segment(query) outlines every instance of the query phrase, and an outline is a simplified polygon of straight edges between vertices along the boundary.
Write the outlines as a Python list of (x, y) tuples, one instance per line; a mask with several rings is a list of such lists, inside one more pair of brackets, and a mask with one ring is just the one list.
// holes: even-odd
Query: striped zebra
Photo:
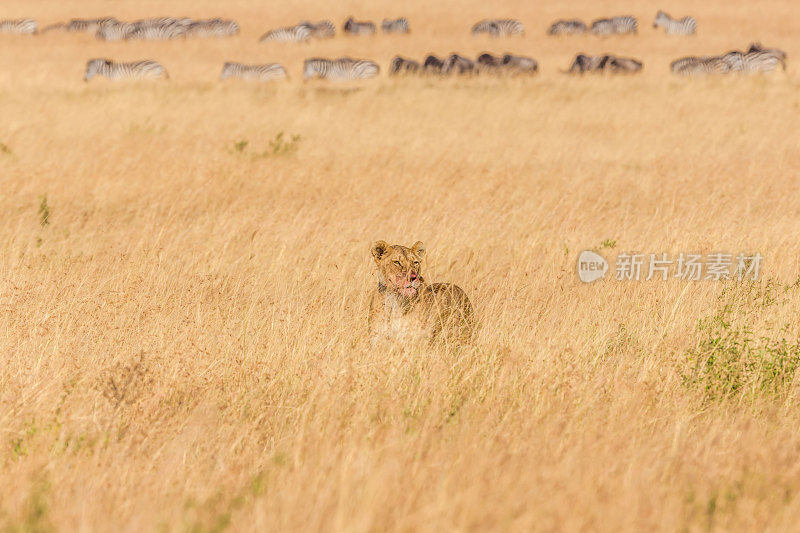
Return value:
[(38, 29), (37, 22), (33, 19), (18, 19), (14, 20), (4, 20), (0, 21), (0, 34), (36, 34)]
[(454, 73), (460, 75), (472, 74), (475, 70), (475, 63), (470, 59), (455, 53), (452, 53), (444, 62), (442, 70), (443, 74), (449, 74)]
[(758, 73), (775, 71), (780, 64), (785, 71), (786, 67), (786, 62), (776, 55), (768, 51), (757, 51), (746, 52), (743, 56), (743, 72), (748, 73)]
[(773, 55), (779, 59), (783, 64), (784, 62), (784, 69), (787, 56), (786, 52), (780, 49), (774, 48), (766, 48), (761, 45), (761, 43), (751, 43), (747, 53), (758, 52), (767, 52)]
[(248, 65), (232, 62), (226, 62), (223, 67), (219, 80), (225, 80), (229, 78), (236, 78), (248, 81), (260, 81), (265, 82), (287, 78), (287, 73), (284, 67), (279, 64), (264, 64)]
[(216, 19), (202, 20), (194, 21), (187, 26), (185, 33), (186, 36), (207, 37), (226, 37), (239, 34), (240, 28), (237, 22), (232, 20), (225, 20), (217, 18)]
[(516, 35), (522, 36), (525, 33), (524, 26), (520, 21), (512, 19), (485, 19), (478, 22), (472, 27), (471, 31), (472, 35), (487, 34), (492, 37), (502, 37)]
[(271, 41), (284, 42), (307, 42), (311, 37), (312, 32), (308, 25), (299, 24), (294, 26), (279, 28), (269, 31), (260, 37), (259, 42)]
[(619, 16), (605, 19), (598, 19), (594, 21), (591, 26), (591, 32), (596, 35), (631, 34), (637, 33), (638, 29), (638, 22), (636, 18), (632, 16)]
[(706, 56), (702, 57), (690, 56), (673, 61), (670, 65), (671, 72), (678, 75), (689, 76), (715, 74), (723, 74), (731, 71), (731, 67), (724, 59), (714, 56)]
[(697, 27), (697, 22), (692, 16), (686, 16), (680, 19), (673, 19), (670, 15), (663, 11), (659, 10), (654, 20), (653, 25), (654, 28), (662, 27), (667, 35), (690, 35), (695, 34)]
[(308, 21), (302, 21), (297, 25), (306, 27), (309, 29), (311, 37), (322, 39), (333, 38), (335, 35), (335, 26), (330, 20), (324, 20), (317, 23), (313, 23)]
[(102, 41), (117, 41), (126, 39), (128, 35), (136, 29), (136, 25), (129, 22), (121, 22), (116, 20), (112, 20), (107, 22), (99, 24), (95, 34), (95, 38)]
[(117, 63), (105, 58), (88, 60), (84, 77), (84, 81), (88, 81), (95, 76), (103, 76), (112, 80), (127, 79), (136, 79), (169, 78), (167, 71), (157, 62), (149, 60), (125, 63)]
[(444, 67), (445, 61), (432, 54), (427, 56), (423, 64), (423, 70), (425, 73), (442, 74)]
[(168, 40), (186, 36), (186, 26), (179, 24), (171, 23), (173, 24), (152, 24), (134, 25), (134, 29), (125, 36), (125, 40)]
[(381, 26), (383, 33), (410, 33), (410, 27), (407, 19), (402, 17), (395, 19), (383, 19)]
[(109, 17), (108, 18), (90, 19), (73, 19), (66, 23), (57, 23), (49, 25), (42, 29), (40, 33), (44, 33), (52, 31), (62, 31), (70, 33), (95, 33), (102, 24), (107, 24), (113, 22), (118, 22), (115, 18)]
[(375, 24), (369, 21), (362, 21), (364, 22), (357, 21), (352, 17), (347, 19), (343, 25), (343, 32), (352, 35), (374, 35), (377, 31)]
[(588, 31), (587, 25), (583, 21), (576, 19), (570, 20), (559, 20), (553, 23), (548, 30), (548, 35), (572, 35), (583, 34)]
[(390, 63), (389, 72), (390, 75), (394, 75), (411, 73), (415, 73), (419, 71), (422, 66), (416, 61), (404, 58), (400, 56), (396, 56)]
[(364, 79), (371, 78), (377, 76), (379, 72), (379, 66), (374, 61), (366, 60), (359, 60), (345, 57), (333, 60), (318, 58), (313, 58), (305, 60), (304, 65), (303, 76), (305, 80), (317, 77), (328, 80), (337, 81)]

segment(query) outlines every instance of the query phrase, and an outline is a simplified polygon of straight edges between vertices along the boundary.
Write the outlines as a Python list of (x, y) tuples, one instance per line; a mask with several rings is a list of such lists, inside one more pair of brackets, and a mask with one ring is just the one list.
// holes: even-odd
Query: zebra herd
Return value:
[[(558, 20), (551, 25), (548, 30), (548, 35), (577, 35), (589, 32), (595, 35), (602, 36), (630, 34), (636, 34), (638, 30), (638, 21), (634, 16), (627, 15), (593, 20), (590, 26), (578, 19)], [(690, 35), (695, 33), (697, 28), (697, 22), (692, 16), (686, 16), (680, 19), (674, 19), (664, 11), (658, 11), (653, 23), (654, 28), (662, 27), (667, 35)]]
[(719, 56), (685, 57), (671, 63), (670, 68), (673, 73), (680, 75), (725, 74), (733, 72), (756, 73), (773, 71), (780, 65), (785, 71), (787, 55), (785, 51), (774, 48), (765, 48), (759, 43), (752, 43), (746, 53), (737, 50), (731, 51)]
[[(235, 20), (217, 18), (196, 20), (188, 17), (163, 17), (142, 19), (129, 22), (107, 17), (91, 19), (76, 19), (47, 26), (40, 31), (35, 19), (0, 20), (0, 34), (30, 34), (56, 32), (94, 34), (97, 39), (105, 41), (138, 40), (161, 40), (190, 37), (224, 37), (238, 35), (241, 29)], [(399, 56), (393, 57), (388, 70), (390, 75), (408, 74), (465, 75), (489, 73), (493, 74), (528, 75), (537, 74), (539, 65), (532, 57), (510, 54), (496, 55), (486, 52), (474, 59), (454, 53), (442, 58), (432, 54), (419, 61)], [(678, 75), (724, 74), (733, 72), (754, 73), (771, 72), (779, 66), (786, 70), (786, 53), (780, 49), (764, 47), (754, 42), (746, 51), (733, 50), (718, 56), (693, 56), (680, 58), (670, 64), (671, 72)], [(379, 75), (380, 69), (375, 61), (343, 57), (336, 59), (314, 58), (306, 59), (303, 66), (303, 79), (351, 80), (371, 78)], [(547, 31), (548, 35), (563, 36), (591, 33), (600, 36), (634, 34), (638, 33), (638, 21), (632, 15), (596, 19), (589, 25), (578, 19), (564, 19), (554, 22)], [(84, 77), (86, 81), (98, 76), (114, 79), (169, 78), (166, 68), (152, 60), (122, 63), (103, 58), (88, 60)], [(623, 74), (640, 72), (643, 67), (641, 60), (607, 54), (592, 57), (581, 53), (576, 55), (567, 72), (571, 74), (598, 73)], [(329, 20), (314, 22), (305, 20), (293, 26), (275, 28), (263, 34), (258, 41), (307, 42), (312, 39), (330, 39), (336, 36), (336, 26)], [(219, 79), (239, 78), (248, 80), (269, 81), (288, 78), (287, 69), (276, 63), (250, 65), (234, 62), (225, 62)], [(379, 26), (369, 20), (357, 20), (351, 16), (341, 24), (342, 34), (356, 36), (377, 34), (378, 28), (385, 34), (410, 33), (410, 25), (406, 18), (384, 18)], [(493, 37), (525, 36), (525, 27), (521, 21), (513, 19), (482, 19), (471, 27), (471, 34)], [(697, 21), (688, 15), (677, 20), (663, 11), (658, 11), (653, 22), (653, 28), (662, 28), (667, 35), (694, 35), (697, 29)]]
[(183, 37), (225, 37), (239, 34), (240, 28), (236, 21), (218, 18), (211, 19), (197, 20), (186, 17), (165, 17), (142, 19), (131, 22), (120, 21), (112, 17), (93, 19), (73, 19), (66, 23), (56, 23), (42, 29), (42, 33), (57, 31), (76, 33), (94, 33), (96, 38), (103, 41), (138, 40), (165, 40)]

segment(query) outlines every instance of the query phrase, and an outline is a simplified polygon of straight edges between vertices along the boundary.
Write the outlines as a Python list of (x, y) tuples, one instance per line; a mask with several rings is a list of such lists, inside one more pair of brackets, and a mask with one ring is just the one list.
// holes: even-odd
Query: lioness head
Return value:
[(387, 290), (411, 299), (416, 296), (423, 281), (421, 276), (422, 260), (425, 253), (424, 243), (418, 241), (410, 248), (400, 245), (390, 245), (384, 241), (377, 241), (372, 246), (371, 252), (375, 260), (377, 266), (380, 282), (384, 284)]

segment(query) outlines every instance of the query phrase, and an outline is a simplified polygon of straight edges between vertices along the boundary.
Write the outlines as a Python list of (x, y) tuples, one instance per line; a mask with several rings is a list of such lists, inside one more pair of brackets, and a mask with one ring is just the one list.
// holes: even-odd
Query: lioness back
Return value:
[(433, 283), (427, 286), (423, 298), (429, 299), (434, 323), (433, 337), (440, 337), (467, 340), (472, 336), (474, 328), (474, 319), (472, 305), (464, 290), (457, 285), (450, 283)]

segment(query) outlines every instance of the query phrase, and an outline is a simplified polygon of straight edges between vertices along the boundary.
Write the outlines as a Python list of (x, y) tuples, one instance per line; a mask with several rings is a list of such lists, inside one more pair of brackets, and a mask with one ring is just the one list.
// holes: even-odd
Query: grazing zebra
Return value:
[(442, 74), (444, 67), (444, 61), (436, 56), (431, 54), (427, 56), (423, 64), (423, 68), (424, 72), (429, 73)]
[(128, 35), (136, 29), (136, 25), (132, 23), (113, 20), (99, 24), (98, 28), (95, 34), (96, 39), (103, 41), (117, 41), (126, 39)]
[(472, 27), (471, 31), (472, 35), (487, 34), (492, 37), (496, 37), (517, 35), (524, 36), (524, 26), (520, 21), (511, 19), (485, 19), (478, 22)]
[(570, 35), (583, 34), (587, 32), (587, 26), (583, 21), (576, 19), (570, 20), (559, 20), (553, 23), (548, 30), (548, 35)]
[(308, 21), (301, 21), (297, 26), (304, 26), (308, 28), (312, 37), (322, 39), (335, 37), (335, 25), (327, 19), (315, 24)]
[(125, 35), (125, 40), (168, 40), (186, 36), (187, 26), (178, 21), (167, 22), (149, 23), (145, 22), (141, 23), (134, 23), (134, 29)]
[(673, 61), (670, 66), (671, 72), (678, 75), (684, 75), (689, 76), (693, 75), (722, 74), (730, 72), (731, 70), (730, 64), (720, 57), (711, 56), (701, 57), (690, 56)]
[(114, 23), (118, 23), (117, 19), (110, 17), (105, 18), (93, 19), (73, 19), (66, 23), (58, 23), (49, 25), (42, 29), (40, 33), (44, 33), (57, 30), (73, 33), (96, 33), (100, 26), (104, 24)]
[(654, 28), (663, 27), (667, 35), (690, 35), (695, 33), (697, 28), (697, 22), (692, 16), (686, 16), (680, 19), (673, 19), (670, 15), (663, 11), (659, 10), (654, 20), (653, 25)]
[(538, 62), (531, 58), (524, 56), (518, 56), (509, 54), (505, 54), (502, 58), (502, 64), (506, 70), (514, 74), (534, 74), (538, 72)]
[(224, 37), (236, 35), (240, 32), (240, 28), (237, 22), (232, 20), (224, 20), (218, 18), (214, 19), (194, 21), (187, 26), (185, 36), (210, 37)]
[(410, 33), (410, 29), (408, 21), (406, 18), (399, 18), (397, 19), (383, 19), (381, 26), (383, 33)]
[(779, 64), (785, 71), (786, 67), (786, 63), (774, 54), (768, 51), (750, 51), (743, 55), (743, 72), (747, 73), (768, 72), (776, 70)]
[(167, 71), (158, 63), (152, 60), (148, 60), (126, 63), (117, 63), (105, 58), (88, 60), (86, 71), (84, 77), (84, 81), (88, 81), (95, 76), (104, 76), (112, 80), (117, 80), (126, 78), (131, 79), (169, 78)]
[(396, 56), (390, 63), (389, 74), (394, 75), (409, 73), (415, 73), (419, 71), (421, 67), (419, 63), (416, 61), (404, 58), (400, 56)]
[(472, 74), (476, 68), (474, 62), (470, 59), (455, 53), (452, 53), (445, 61), (443, 67), (442, 72), (446, 74), (455, 73), (461, 75)]
[(366, 60), (358, 60), (345, 57), (340, 59), (331, 60), (319, 58), (314, 58), (305, 60), (303, 74), (305, 80), (317, 77), (324, 79), (337, 81), (363, 79), (375, 77), (379, 72), (379, 66), (374, 61)]
[(638, 30), (638, 22), (636, 18), (632, 16), (618, 16), (607, 19), (598, 19), (594, 21), (591, 26), (591, 30), (593, 34), (598, 35), (627, 34), (635, 34)]
[(302, 24), (297, 24), (299, 25), (271, 30), (260, 37), (259, 42), (269, 41), (288, 42), (306, 42), (310, 39), (312, 32), (309, 26)]
[(249, 81), (259, 81), (266, 82), (274, 80), (283, 79), (287, 77), (287, 73), (284, 67), (279, 64), (264, 64), (248, 65), (232, 62), (226, 62), (223, 67), (220, 77), (220, 81), (230, 78), (237, 78)]
[(771, 55), (777, 59), (781, 65), (784, 71), (786, 69), (786, 62), (787, 56), (786, 52), (780, 49), (774, 48), (766, 48), (761, 45), (761, 43), (751, 43), (751, 44), (747, 52), (748, 55), (753, 54), (758, 52)]
[(352, 16), (345, 21), (343, 28), (344, 33), (355, 35), (372, 35), (377, 32), (375, 24), (369, 21), (364, 21), (362, 22), (356, 21)]
[(18, 19), (16, 20), (4, 20), (0, 21), (0, 34), (33, 34), (37, 33), (38, 26), (36, 21), (32, 19)]

